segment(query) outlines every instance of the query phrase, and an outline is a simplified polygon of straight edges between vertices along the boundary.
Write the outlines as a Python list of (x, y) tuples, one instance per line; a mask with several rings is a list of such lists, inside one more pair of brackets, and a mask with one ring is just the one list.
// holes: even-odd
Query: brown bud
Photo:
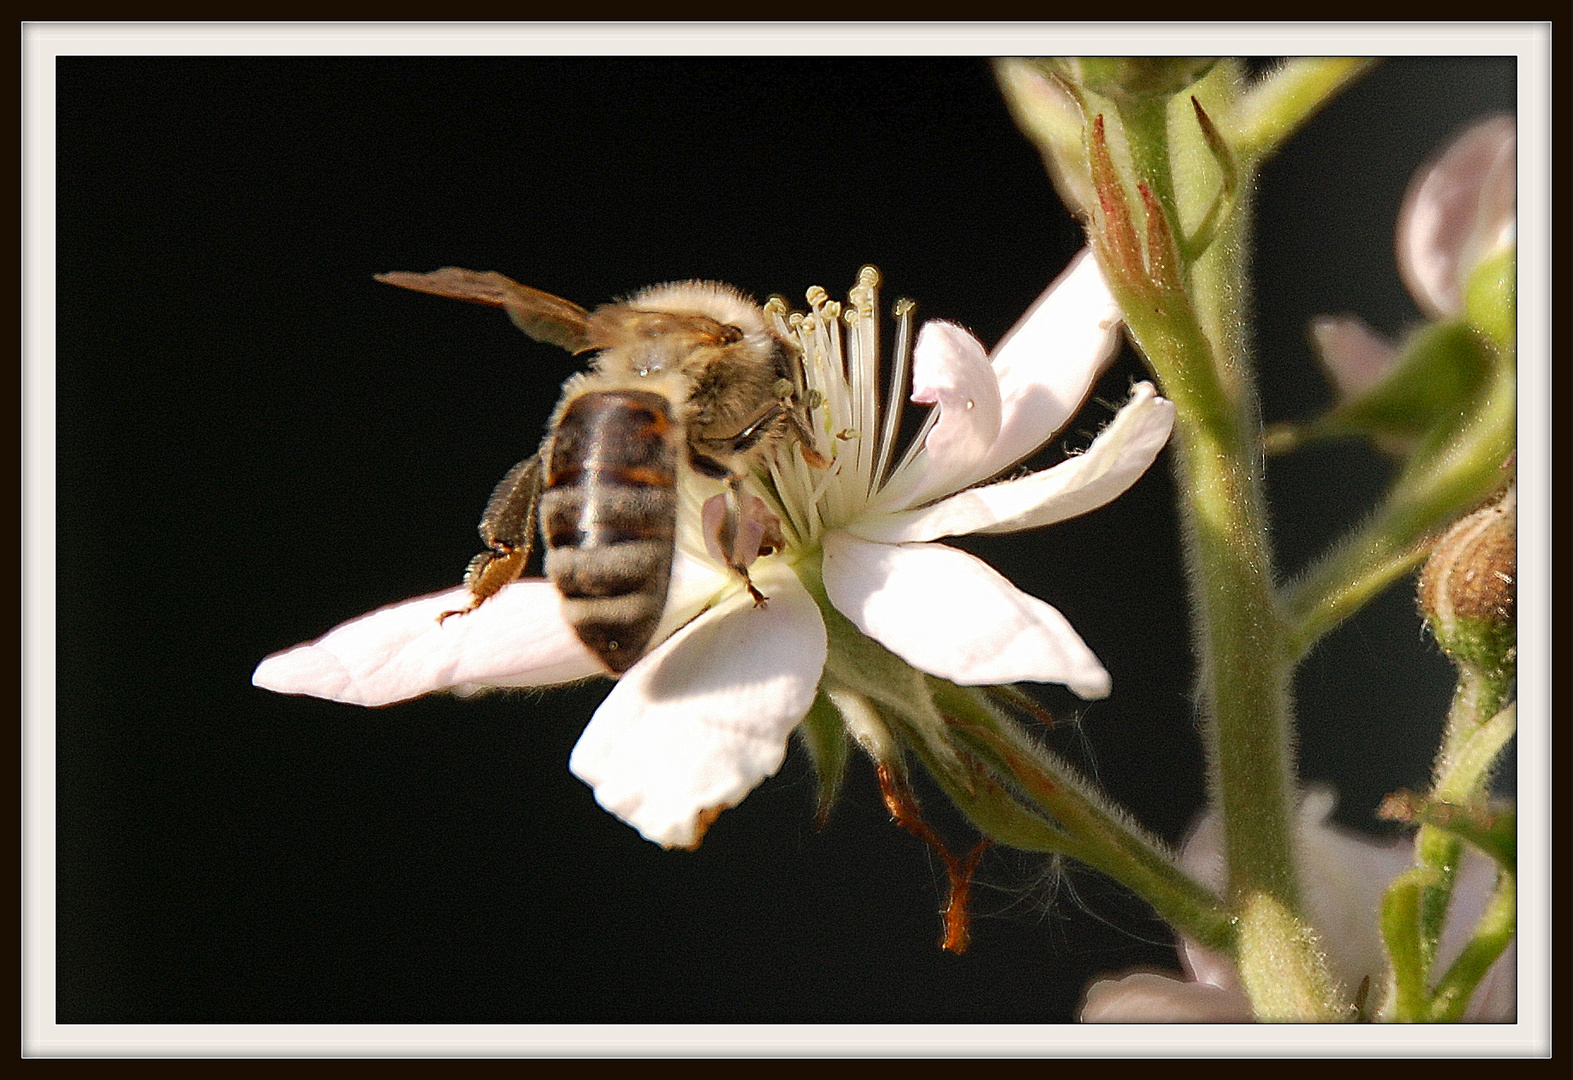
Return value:
[(1496, 500), (1460, 520), (1440, 539), (1420, 575), (1419, 603), (1441, 647), (1456, 661), (1498, 670), (1512, 663), (1516, 636), (1516, 484), (1512, 485)]

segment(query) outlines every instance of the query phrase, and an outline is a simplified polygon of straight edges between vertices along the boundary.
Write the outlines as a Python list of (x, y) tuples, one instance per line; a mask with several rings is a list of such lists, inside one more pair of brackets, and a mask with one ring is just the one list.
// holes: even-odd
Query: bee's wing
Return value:
[(377, 280), (411, 290), (503, 307), (517, 327), (535, 340), (559, 346), (573, 354), (590, 349), (588, 328), (589, 314), (585, 309), (567, 300), (518, 283), (497, 272), (478, 272), (455, 267), (446, 267), (430, 273), (394, 272), (376, 275)]

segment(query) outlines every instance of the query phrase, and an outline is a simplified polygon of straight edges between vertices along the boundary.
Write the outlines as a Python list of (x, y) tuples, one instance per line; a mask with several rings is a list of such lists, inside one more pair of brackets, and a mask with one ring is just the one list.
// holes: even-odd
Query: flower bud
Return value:
[(1419, 601), (1428, 623), (1442, 648), (1455, 662), (1510, 676), (1516, 653), (1516, 483), (1494, 502), (1461, 519), (1440, 539), (1420, 576)]
[(1516, 231), (1516, 126), (1512, 117), (1495, 117), (1475, 125), (1456, 138), (1431, 165), (1417, 173), (1408, 190), (1400, 216), (1397, 241), (1400, 268), (1410, 292), (1422, 309), (1432, 318), (1446, 318), (1463, 312), (1464, 292), (1476, 267), (1497, 251), (1514, 246)]

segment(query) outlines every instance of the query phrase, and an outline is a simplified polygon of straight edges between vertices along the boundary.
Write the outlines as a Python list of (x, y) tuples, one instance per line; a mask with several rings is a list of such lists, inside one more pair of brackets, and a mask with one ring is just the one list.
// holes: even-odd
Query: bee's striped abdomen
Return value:
[(642, 656), (664, 610), (675, 544), (677, 443), (674, 422), (665, 397), (634, 389), (590, 392), (567, 402), (552, 435), (540, 508), (540, 520), (546, 548), (546, 570), (563, 598), (566, 616), (582, 640), (614, 674), (622, 674)]

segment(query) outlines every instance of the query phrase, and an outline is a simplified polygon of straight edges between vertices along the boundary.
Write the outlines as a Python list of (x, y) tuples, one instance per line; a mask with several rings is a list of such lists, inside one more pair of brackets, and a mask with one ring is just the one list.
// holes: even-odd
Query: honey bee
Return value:
[(471, 604), (442, 618), (471, 612), (523, 573), (538, 526), (545, 545), (545, 571), (562, 597), (565, 615), (581, 640), (614, 676), (624, 673), (645, 653), (665, 607), (676, 543), (679, 475), (684, 469), (724, 483), (716, 544), (760, 606), (767, 601), (748, 578), (747, 563), (780, 539), (763, 537), (743, 484), (753, 468), (788, 440), (796, 440), (810, 462), (822, 464), (809, 435), (800, 350), (771, 328), (761, 308), (727, 284), (695, 281), (651, 287), (626, 300), (591, 310), (497, 274), (449, 267), (425, 274), (401, 272), (378, 275), (378, 280), (408, 289), (501, 307), (524, 334), (576, 354), (591, 353), (590, 370), (568, 378), (538, 452), (516, 465), (496, 487), (478, 527), (486, 549), (472, 560), (464, 576)]

